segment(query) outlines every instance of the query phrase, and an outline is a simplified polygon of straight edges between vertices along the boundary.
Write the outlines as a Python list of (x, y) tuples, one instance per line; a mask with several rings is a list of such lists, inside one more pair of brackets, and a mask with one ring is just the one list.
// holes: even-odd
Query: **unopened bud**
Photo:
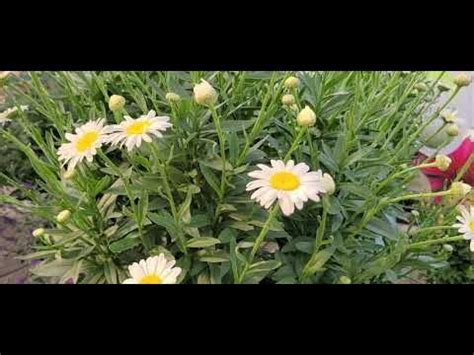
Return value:
[(283, 104), (287, 106), (291, 106), (291, 105), (295, 104), (295, 98), (294, 96), (290, 94), (285, 94), (287, 95), (283, 95), (282, 100), (281, 100)]
[(37, 228), (39, 229), (35, 229), (32, 233), (33, 236), (36, 237), (36, 238), (41, 236), (44, 235), (45, 231), (43, 228)]
[(56, 220), (61, 223), (64, 222), (70, 218), (71, 214), (72, 213), (68, 210), (63, 210), (56, 216)]
[(297, 87), (298, 86), (300, 82), (299, 79), (293, 76), (291, 76), (287, 78), (284, 83), (284, 86), (289, 89), (293, 89)]
[(465, 73), (460, 73), (455, 77), (453, 81), (455, 85), (456, 85), (459, 87), (464, 87), (470, 85), (471, 81), (471, 76)]
[(297, 122), (300, 126), (305, 127), (309, 127), (314, 125), (316, 121), (316, 115), (312, 109), (308, 106), (304, 106), (306, 107), (302, 110), (300, 112), (297, 116)]
[(115, 112), (122, 109), (124, 107), (125, 103), (125, 99), (123, 96), (117, 95), (112, 95), (109, 100), (109, 107), (112, 112)]

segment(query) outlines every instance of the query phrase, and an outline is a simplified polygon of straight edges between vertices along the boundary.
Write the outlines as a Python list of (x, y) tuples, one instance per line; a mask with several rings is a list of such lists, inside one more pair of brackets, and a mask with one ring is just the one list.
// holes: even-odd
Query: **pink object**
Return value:
[[(448, 156), (452, 161), (448, 169), (444, 172), (436, 168), (426, 168), (421, 171), (426, 175), (430, 182), (431, 187), (433, 191), (441, 190), (446, 182), (449, 182), (454, 179), (467, 161), (469, 160), (471, 153), (474, 153), (474, 142), (468, 135), (452, 153), (448, 154)], [(473, 162), (464, 175), (461, 180), (466, 183), (474, 186), (474, 164)], [(420, 163), (428, 157), (420, 152), (415, 160), (415, 163)]]

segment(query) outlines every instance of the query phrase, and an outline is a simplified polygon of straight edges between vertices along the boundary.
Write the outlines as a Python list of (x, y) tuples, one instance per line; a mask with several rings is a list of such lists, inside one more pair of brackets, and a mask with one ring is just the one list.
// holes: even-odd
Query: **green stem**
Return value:
[(143, 233), (143, 228), (140, 217), (138, 219), (138, 211), (136, 205), (134, 201), (133, 195), (130, 189), (128, 181), (123, 174), (119, 168), (100, 150), (97, 151), (99, 155), (121, 179), (124, 185), (124, 188), (131, 205), (132, 210), (138, 227), (139, 233), (145, 248), (148, 250), (151, 248), (149, 241)]
[(301, 140), (303, 136), (306, 132), (307, 131), (307, 127), (300, 127), (300, 129), (291, 146), (284, 158), (285, 163), (289, 158), (290, 158), (292, 153), (297, 149)]
[(418, 129), (413, 133), (409, 139), (400, 141), (399, 145), (395, 149), (396, 152), (393, 157), (389, 162), (390, 163), (396, 160), (401, 152), (407, 147), (411, 146), (414, 140), (416, 140), (419, 136), (439, 115), (449, 104), (456, 96), (461, 88), (457, 87), (450, 96), (441, 107), (436, 110)]
[(384, 204), (389, 204), (394, 203), (405, 200), (413, 199), (426, 198), (441, 196), (449, 195), (453, 193), (449, 190), (445, 190), (447, 191), (443, 191), (426, 193), (411, 194), (392, 199), (387, 200)]
[(256, 239), (256, 240), (252, 249), (248, 260), (245, 265), (243, 270), (239, 277), (236, 281), (236, 283), (240, 284), (243, 282), (244, 278), (252, 263), (255, 256), (270, 228), (270, 226), (278, 210), (278, 203), (275, 203), (271, 209), (265, 223)]
[(222, 166), (221, 182), (220, 191), (221, 189), (220, 200), (222, 201), (225, 192), (226, 182), (226, 168), (225, 163), (226, 165), (225, 150), (225, 137), (222, 130), (220, 119), (214, 106), (211, 106), (210, 109), (218, 137), (219, 141)]
[(465, 240), (463, 236), (454, 236), (456, 237), (451, 237), (443, 238), (432, 240), (415, 243), (409, 245), (408, 249), (413, 249), (430, 245), (444, 243)]
[[(152, 142), (150, 145), (152, 149), (152, 153), (157, 163), (158, 169), (163, 182), (163, 187), (168, 200), (173, 218), (176, 224), (179, 225), (179, 217), (178, 212), (174, 198), (170, 187), (167, 173), (164, 164), (159, 157), (158, 151), (156, 146)], [(178, 241), (182, 250), (184, 254), (187, 254), (187, 250), (185, 241), (183, 239), (180, 231), (178, 234)]]
[(427, 227), (418, 229), (410, 233), (412, 235), (413, 235), (425, 232), (432, 231), (443, 230), (447, 230), (452, 229), (457, 227), (449, 226), (433, 226), (431, 227)]

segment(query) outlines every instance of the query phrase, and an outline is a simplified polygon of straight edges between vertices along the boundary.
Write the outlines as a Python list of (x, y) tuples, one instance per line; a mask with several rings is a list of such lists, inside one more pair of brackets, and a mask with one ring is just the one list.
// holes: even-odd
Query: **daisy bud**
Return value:
[(428, 86), (425, 83), (421, 82), (416, 84), (415, 85), (414, 87), (417, 91), (422, 92), (426, 91), (428, 90)]
[(306, 107), (302, 110), (300, 112), (297, 116), (297, 122), (300, 126), (305, 127), (309, 127), (314, 125), (316, 121), (316, 115), (312, 109), (308, 106), (304, 106)]
[(468, 184), (461, 182), (453, 182), (451, 185), (451, 186), (450, 190), (453, 195), (464, 196), (468, 194), (471, 190), (471, 186)]
[(181, 97), (177, 94), (172, 92), (170, 92), (166, 94), (166, 100), (170, 102), (176, 102), (180, 101)]
[(446, 128), (446, 132), (449, 136), (453, 137), (458, 136), (460, 132), (459, 128), (457, 124), (451, 124)]
[(342, 284), (351, 284), (351, 279), (348, 277), (344, 275), (339, 278), (339, 283)]
[(283, 104), (287, 106), (291, 106), (295, 104), (295, 100), (294, 96), (290, 94), (285, 94), (287, 95), (283, 95), (282, 100), (281, 100)]
[(299, 79), (293, 76), (291, 76), (287, 78), (284, 83), (284, 86), (289, 89), (293, 89), (297, 87), (298, 86), (300, 82)]
[(112, 112), (115, 112), (122, 109), (124, 107), (125, 103), (125, 98), (119, 95), (112, 95), (109, 100), (109, 107)]
[(451, 159), (445, 155), (439, 154), (437, 156), (436, 154), (435, 163), (437, 168), (442, 171), (446, 171), (449, 167), (451, 163)]
[(335, 191), (335, 183), (332, 177), (328, 173), (324, 173), (321, 180), (321, 183), (325, 190), (328, 195), (332, 195)]
[(212, 106), (216, 103), (218, 96), (216, 91), (208, 82), (201, 78), (201, 83), (195, 85), (193, 90), (196, 103), (206, 106)]
[(43, 228), (37, 228), (39, 229), (35, 229), (32, 233), (33, 236), (36, 237), (36, 238), (41, 236), (44, 235), (45, 231)]
[(468, 86), (471, 82), (471, 76), (465, 73), (460, 73), (455, 77), (453, 81), (455, 85), (456, 85), (459, 87), (463, 87)]
[(72, 213), (68, 210), (63, 210), (56, 216), (56, 220), (61, 223), (64, 222), (70, 218), (71, 214)]

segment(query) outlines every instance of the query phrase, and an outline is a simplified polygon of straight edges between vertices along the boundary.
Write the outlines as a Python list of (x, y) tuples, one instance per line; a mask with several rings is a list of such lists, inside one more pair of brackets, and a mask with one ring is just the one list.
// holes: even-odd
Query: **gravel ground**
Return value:
[[(31, 252), (31, 247), (34, 241), (31, 233), (37, 223), (34, 218), (12, 206), (0, 204), (0, 284), (13, 283), (31, 283), (32, 281), (30, 277), (29, 268), (32, 262), (19, 260), (15, 257), (25, 255)], [(11, 190), (4, 187), (0, 187), (0, 194), (8, 194)]]

